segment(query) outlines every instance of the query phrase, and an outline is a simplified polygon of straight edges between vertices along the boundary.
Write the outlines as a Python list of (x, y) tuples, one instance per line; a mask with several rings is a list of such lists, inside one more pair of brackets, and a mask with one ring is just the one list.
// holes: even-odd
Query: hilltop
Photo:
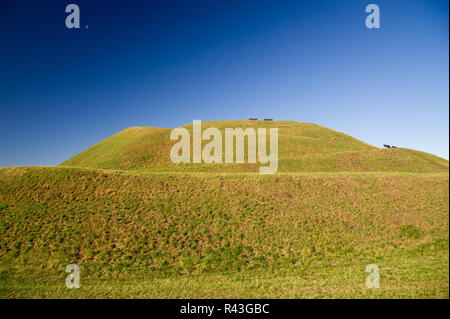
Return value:
[[(318, 172), (371, 171), (398, 172), (446, 172), (449, 168), (449, 162), (431, 154), (409, 149), (380, 149), (343, 133), (335, 131), (319, 125), (292, 121), (214, 121), (210, 122), (202, 122), (202, 130), (211, 127), (217, 127), (223, 134), (226, 127), (239, 127), (244, 129), (248, 127), (278, 128), (279, 154), (279, 172)], [(230, 172), (257, 172), (260, 164), (176, 164), (172, 163), (169, 156), (171, 147), (177, 141), (170, 141), (170, 135), (171, 129), (150, 127), (130, 127), (100, 142), (61, 164), (63, 166), (106, 169), (137, 170), (175, 171), (186, 172), (217, 171)], [(192, 132), (192, 124), (181, 126)]]

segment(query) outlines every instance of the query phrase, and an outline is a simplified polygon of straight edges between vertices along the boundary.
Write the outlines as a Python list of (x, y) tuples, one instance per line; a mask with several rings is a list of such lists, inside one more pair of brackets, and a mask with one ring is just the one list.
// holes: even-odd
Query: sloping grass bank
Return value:
[[(448, 161), (433, 155), (418, 151), (407, 149), (380, 149), (347, 135), (316, 124), (291, 121), (275, 121), (271, 122), (257, 121), (214, 121), (210, 122), (202, 122), (202, 129), (217, 128), (221, 131), (223, 142), (225, 138), (225, 128), (268, 128), (278, 128), (279, 160), (278, 172), (337, 172), (352, 171), (356, 172), (373, 171), (396, 172), (448, 172), (449, 166)], [(173, 164), (170, 159), (170, 148), (177, 142), (169, 140), (171, 129), (150, 127), (130, 127), (96, 144), (61, 164), (62, 166), (107, 169), (165, 171), (192, 172), (258, 172), (260, 166), (266, 166), (258, 163), (254, 164), (238, 164), (234, 163), (222, 164)], [(192, 152), (192, 124), (183, 126), (191, 133), (191, 154)], [(247, 139), (245, 139), (245, 150), (247, 150)], [(203, 141), (204, 146), (209, 142)]]
[[(0, 169), (0, 295), (4, 297), (276, 297), (448, 297), (448, 238), (449, 204), (448, 173), (425, 174), (407, 173), (283, 174), (271, 176), (252, 174), (196, 174), (142, 173), (47, 167)], [(82, 288), (78, 290), (65, 289), (64, 282), (66, 264), (78, 264), (82, 270)], [(376, 263), (381, 269), (381, 289), (374, 292), (365, 288), (365, 265)]]

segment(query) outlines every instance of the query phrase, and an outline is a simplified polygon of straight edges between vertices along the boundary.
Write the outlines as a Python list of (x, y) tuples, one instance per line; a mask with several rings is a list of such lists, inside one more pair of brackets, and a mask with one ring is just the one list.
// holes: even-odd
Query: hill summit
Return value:
[[(447, 172), (450, 164), (446, 160), (430, 154), (414, 150), (401, 148), (391, 149), (380, 149), (343, 133), (332, 130), (316, 124), (291, 121), (260, 121), (238, 120), (236, 121), (218, 121), (202, 122), (202, 130), (212, 127), (217, 128), (224, 134), (225, 128), (278, 128), (278, 142), (279, 152), (278, 172), (321, 172), (369, 171), (390, 172)], [(61, 166), (107, 169), (195, 172), (258, 172), (259, 164), (246, 163), (242, 164), (234, 163), (212, 164), (174, 164), (170, 159), (170, 149), (177, 141), (170, 141), (170, 133), (172, 129), (151, 127), (130, 127), (100, 142), (61, 164)], [(182, 126), (192, 133), (193, 124), (189, 124)], [(209, 142), (203, 140), (203, 146)]]

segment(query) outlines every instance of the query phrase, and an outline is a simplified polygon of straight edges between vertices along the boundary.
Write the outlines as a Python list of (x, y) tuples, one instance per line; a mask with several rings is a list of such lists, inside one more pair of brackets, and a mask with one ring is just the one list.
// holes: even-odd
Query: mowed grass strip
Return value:
[(0, 289), (2, 297), (7, 298), (448, 298), (448, 245), (447, 253), (440, 247), (427, 250), (425, 254), (406, 256), (402, 254), (377, 261), (380, 268), (380, 287), (376, 289), (369, 289), (364, 285), (368, 274), (364, 271), (367, 264), (355, 262), (334, 265), (324, 264), (315, 267), (301, 266), (285, 269), (264, 269), (226, 273), (185, 274), (176, 276), (157, 276), (142, 269), (139, 271), (129, 272), (115, 278), (100, 278), (90, 275), (89, 271), (82, 266), (80, 271), (81, 277), (79, 289), (66, 289), (65, 284), (66, 272), (52, 273), (32, 267), (22, 268), (26, 276), (17, 273), (12, 277), (3, 280), (3, 285)]
[[(209, 297), (377, 297), (448, 297), (448, 218), (449, 204), (448, 173), (424, 174), (405, 173), (285, 174), (266, 176), (255, 174), (188, 174), (123, 172), (54, 167), (0, 169), (0, 295), (4, 297)], [(84, 288), (74, 291), (64, 288), (65, 266), (72, 263), (80, 265)], [(365, 266), (372, 263), (379, 265), (384, 286), (375, 292), (364, 287)]]

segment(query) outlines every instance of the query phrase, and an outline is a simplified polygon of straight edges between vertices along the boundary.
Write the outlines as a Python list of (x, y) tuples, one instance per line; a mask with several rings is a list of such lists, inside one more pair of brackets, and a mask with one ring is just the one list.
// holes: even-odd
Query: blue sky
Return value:
[[(316, 123), (351, 135), (378, 147), (385, 143), (421, 150), (449, 159), (449, 12), (448, 1), (358, 0), (330, 1), (245, 1), (92, 1), (4, 1), (0, 1), (0, 166), (55, 165), (119, 131), (131, 126), (177, 127), (197, 119), (204, 121), (255, 117)], [(65, 28), (65, 6), (70, 3), (78, 3), (81, 13), (81, 29)], [(370, 3), (376, 3), (381, 9), (381, 29), (365, 28), (365, 6)]]

